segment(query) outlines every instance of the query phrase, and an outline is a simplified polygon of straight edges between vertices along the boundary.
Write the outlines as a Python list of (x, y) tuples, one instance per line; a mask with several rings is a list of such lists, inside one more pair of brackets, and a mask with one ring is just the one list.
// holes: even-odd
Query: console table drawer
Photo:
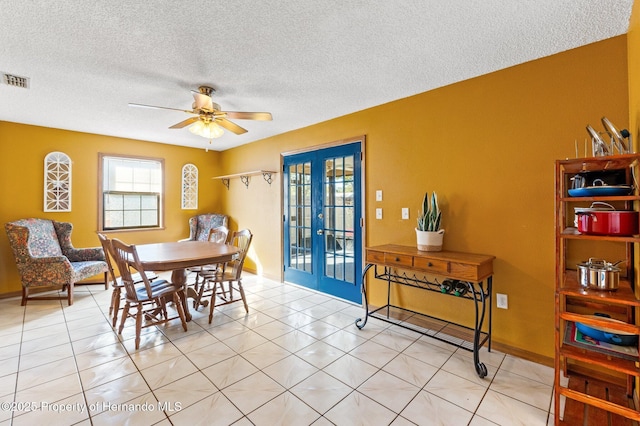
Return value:
[(367, 263), (371, 263), (384, 264), (385, 256), (385, 252), (380, 251), (366, 250), (366, 259)]
[(477, 265), (452, 262), (450, 265), (450, 275), (455, 278), (460, 280), (473, 281), (477, 281), (479, 277), (483, 277), (492, 274), (492, 265), (488, 264)]
[(435, 273), (446, 273), (450, 272), (450, 262), (444, 260), (434, 259), (419, 257), (414, 257), (414, 268)]
[(390, 253), (384, 253), (384, 263), (387, 265), (403, 267), (413, 267), (413, 257), (409, 255), (405, 255)]
[(413, 267), (413, 256), (409, 255), (398, 254), (380, 251), (368, 250), (366, 252), (366, 261), (369, 263), (376, 263), (382, 265), (404, 267)]

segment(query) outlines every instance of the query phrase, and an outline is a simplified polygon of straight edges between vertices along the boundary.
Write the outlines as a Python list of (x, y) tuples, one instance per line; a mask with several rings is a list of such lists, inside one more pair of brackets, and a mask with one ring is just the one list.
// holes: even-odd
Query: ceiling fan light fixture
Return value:
[(204, 122), (200, 120), (195, 123), (188, 128), (190, 132), (199, 136), (209, 139), (219, 138), (224, 134), (224, 130), (215, 122)]
[(204, 128), (204, 124), (203, 122), (199, 120), (189, 127), (188, 130), (192, 133), (199, 136)]

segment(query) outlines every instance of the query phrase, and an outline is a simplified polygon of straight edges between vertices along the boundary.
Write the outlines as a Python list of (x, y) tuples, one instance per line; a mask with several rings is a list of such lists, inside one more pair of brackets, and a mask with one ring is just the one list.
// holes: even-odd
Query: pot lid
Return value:
[(607, 203), (599, 202), (593, 202), (590, 207), (578, 207), (574, 208), (574, 212), (577, 213), (581, 213), (599, 211), (615, 211), (615, 208), (611, 205)]
[(614, 209), (601, 207), (578, 207), (574, 208), (574, 213), (584, 213), (588, 212), (605, 211), (615, 211)]

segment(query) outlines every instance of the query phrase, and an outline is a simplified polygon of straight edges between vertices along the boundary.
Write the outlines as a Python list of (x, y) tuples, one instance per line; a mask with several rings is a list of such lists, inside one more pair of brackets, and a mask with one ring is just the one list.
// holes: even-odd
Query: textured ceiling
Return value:
[(217, 151), (227, 149), (559, 52), (626, 33), (633, 0), (265, 0), (212, 1), (131, 0), (31, 0), (16, 1), (0, 0), (0, 71), (30, 78), (29, 90), (0, 84), (0, 120), (200, 148), (208, 146), (208, 141), (184, 129), (171, 131), (168, 127), (189, 117), (181, 112), (128, 107), (129, 102), (191, 110), (193, 100), (190, 91), (205, 83), (218, 90), (213, 99), (226, 111), (271, 111), (273, 122), (233, 120), (249, 131), (241, 137), (227, 132), (210, 146)]

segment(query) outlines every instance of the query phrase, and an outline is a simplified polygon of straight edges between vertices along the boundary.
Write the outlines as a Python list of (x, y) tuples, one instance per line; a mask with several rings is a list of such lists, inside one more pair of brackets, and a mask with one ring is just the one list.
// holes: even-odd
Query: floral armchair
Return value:
[(179, 241), (208, 241), (210, 229), (222, 226), (228, 227), (228, 215), (213, 213), (211, 214), (203, 214), (192, 217), (189, 220), (190, 235), (188, 239), (184, 239)]
[(36, 287), (46, 287), (62, 285), (62, 289), (67, 291), (68, 304), (72, 306), (74, 283), (99, 274), (104, 273), (105, 287), (108, 287), (107, 272), (108, 270), (103, 248), (74, 248), (71, 242), (72, 224), (43, 219), (30, 218), (4, 224), (16, 262), (23, 286), (22, 295), (22, 306), (26, 305), (27, 300), (60, 299), (60, 297), (44, 296), (35, 296), (29, 297), (29, 289)]

